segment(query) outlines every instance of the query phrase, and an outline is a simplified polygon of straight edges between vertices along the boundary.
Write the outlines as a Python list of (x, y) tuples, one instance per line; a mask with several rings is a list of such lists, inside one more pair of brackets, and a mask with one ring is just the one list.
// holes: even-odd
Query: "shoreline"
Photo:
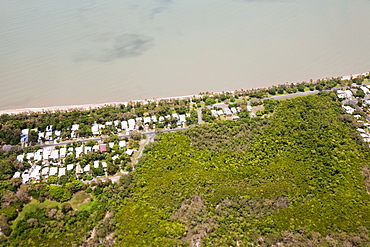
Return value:
[[(133, 100), (129, 101), (119, 102), (96, 103), (76, 105), (54, 106), (41, 107), (25, 108), (14, 109), (0, 110), (0, 115), (8, 114), (9, 115), (14, 115), (24, 113), (46, 113), (50, 112), (53, 113), (59, 111), (87, 110), (94, 109), (102, 108), (104, 107), (111, 106), (126, 105), (131, 102), (135, 103), (136, 102), (144, 103), (153, 102), (158, 102), (162, 100), (178, 100), (203, 97), (202, 95), (198, 93), (199, 94), (180, 96), (175, 96), (159, 98), (148, 99), (140, 100)], [(348, 80), (352, 78), (355, 78), (359, 76), (368, 76), (369, 72), (363, 73), (344, 76), (339, 76), (344, 80)], [(234, 92), (235, 90), (231, 91), (213, 92), (211, 93), (216, 93)], [(258, 87), (253, 89), (262, 89), (267, 87)], [(330, 77), (333, 78), (338, 78), (336, 77)], [(273, 86), (275, 85), (270, 85)]]

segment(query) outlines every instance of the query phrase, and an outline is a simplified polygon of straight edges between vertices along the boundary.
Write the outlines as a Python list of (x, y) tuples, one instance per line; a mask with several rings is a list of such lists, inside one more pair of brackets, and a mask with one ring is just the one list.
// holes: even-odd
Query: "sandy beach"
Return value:
[[(11, 115), (23, 113), (36, 113), (34, 112), (43, 113), (52, 113), (60, 111), (67, 111), (65, 112), (76, 110), (87, 110), (100, 108), (108, 106), (126, 105), (131, 102), (133, 103), (138, 102), (145, 104), (151, 102), (158, 102), (162, 100), (180, 100), (185, 99), (198, 98), (203, 95), (196, 94), (192, 95), (178, 96), (159, 98), (140, 100), (133, 100), (129, 102), (112, 102), (96, 104), (69, 105), (65, 106), (53, 106), (34, 108), (8, 109), (10, 110), (0, 110), (0, 115), (8, 114)], [(348, 80), (360, 76), (368, 76), (369, 72), (354, 74), (342, 76), (342, 80)], [(212, 92), (215, 93), (223, 93), (227, 92), (231, 93), (235, 91), (225, 91), (223, 92)]]

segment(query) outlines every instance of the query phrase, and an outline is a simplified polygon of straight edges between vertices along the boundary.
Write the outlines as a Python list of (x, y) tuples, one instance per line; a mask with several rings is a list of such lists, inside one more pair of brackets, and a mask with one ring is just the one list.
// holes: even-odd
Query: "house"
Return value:
[(51, 149), (47, 148), (44, 148), (43, 151), (43, 158), (44, 160), (48, 160), (50, 155), (51, 155)]
[(76, 169), (76, 174), (80, 174), (84, 172), (83, 171), (80, 165), (81, 164), (77, 164)]
[(22, 162), (24, 158), (24, 157), (23, 153), (22, 155), (18, 155), (16, 159), (18, 162)]
[(51, 176), (55, 176), (58, 172), (58, 168), (56, 167), (50, 167), (49, 171), (49, 175)]
[(84, 151), (85, 155), (86, 154), (92, 151), (92, 147), (89, 146), (85, 146)]
[(28, 182), (29, 181), (29, 177), (28, 170), (24, 171), (25, 172), (21, 175), (22, 179), (22, 183), (24, 184)]
[(172, 116), (173, 118), (178, 119), (179, 119), (179, 115), (177, 113), (173, 113)]
[(111, 121), (107, 121), (105, 124), (105, 126), (112, 126), (113, 124), (113, 122)]
[(103, 168), (107, 168), (107, 163), (106, 162), (102, 162), (102, 166)]
[(218, 110), (217, 113), (220, 117), (221, 116), (225, 114), (224, 113), (222, 110)]
[(68, 171), (69, 171), (73, 170), (74, 166), (74, 164), (68, 164), (66, 167)]
[(187, 116), (185, 117), (191, 117), (191, 114), (189, 113), (184, 114)]
[(83, 154), (83, 145), (79, 146), (81, 147), (77, 147), (75, 148), (76, 154), (76, 158), (79, 158), (81, 154), (82, 152)]
[(248, 112), (252, 112), (252, 106), (248, 105), (247, 106), (247, 110)]
[(47, 176), (49, 172), (49, 167), (44, 167), (41, 171), (41, 175), (43, 176)]
[(13, 175), (13, 178), (19, 178), (21, 175), (22, 174), (18, 171), (14, 173), (16, 174)]
[(45, 133), (43, 132), (39, 132), (38, 135), (38, 141), (39, 141), (43, 138), (45, 137)]
[(232, 116), (232, 113), (230, 109), (226, 107), (227, 108), (223, 108), (223, 110), (226, 116)]
[(34, 179), (39, 180), (40, 178), (40, 174), (41, 166), (39, 165), (35, 165), (37, 166), (33, 166), (31, 170), (31, 172), (29, 178), (30, 179)]
[(136, 119), (136, 122), (142, 122), (143, 120), (143, 118), (141, 117), (136, 117), (135, 121)]
[(66, 157), (66, 153), (67, 149), (63, 147), (64, 148), (60, 148), (60, 158), (65, 158)]
[(119, 142), (119, 148), (123, 148), (126, 147), (126, 142), (127, 141), (123, 140)]
[(134, 130), (135, 128), (135, 120), (133, 119), (129, 119), (128, 121), (128, 125), (129, 125), (127, 130), (130, 131)]
[(96, 152), (99, 151), (99, 145), (95, 145), (92, 147), (92, 151)]
[(57, 150), (53, 150), (50, 155), (51, 160), (52, 159), (56, 159), (55, 160), (59, 159), (59, 151)]
[(370, 93), (370, 91), (367, 87), (363, 86), (361, 86), (360, 89), (362, 89), (366, 95)]
[(218, 117), (217, 111), (213, 109), (212, 111), (211, 109), (211, 115), (214, 117)]
[(31, 158), (34, 158), (35, 154), (33, 153), (27, 153), (26, 157), (29, 161)]
[(366, 133), (366, 131), (365, 130), (361, 128), (357, 128), (357, 132), (358, 131), (362, 133)]
[(127, 130), (128, 128), (128, 122), (126, 121), (122, 121), (121, 124), (121, 129), (123, 130)]
[(153, 123), (157, 122), (157, 117), (155, 115), (151, 117), (151, 119)]
[(29, 129), (23, 129), (21, 132), (21, 136), (20, 141), (25, 143), (29, 143), (28, 142)]
[(183, 115), (179, 115), (179, 120), (181, 123), (185, 123), (186, 122), (186, 118), (185, 114), (181, 114)]
[(162, 116), (160, 116), (158, 120), (160, 121), (158, 122), (164, 122), (165, 118)]
[(59, 177), (66, 175), (66, 168), (59, 168), (58, 178)]
[(133, 154), (134, 150), (132, 149), (127, 149), (125, 153), (129, 155), (130, 156)]
[(94, 166), (95, 170), (97, 168), (99, 168), (99, 161), (97, 160), (98, 161), (94, 161)]
[(151, 117), (144, 117), (144, 124), (149, 124), (151, 121)]
[(114, 126), (117, 126), (115, 127), (119, 126), (120, 121), (118, 120), (116, 120), (112, 123), (114, 123)]
[(345, 111), (349, 114), (354, 114), (352, 113), (356, 110), (350, 106), (342, 105), (344, 106), (342, 106)]
[(83, 170), (85, 172), (89, 172), (90, 170), (90, 165), (86, 165)]
[(42, 160), (43, 156), (40, 154), (42, 154), (42, 150), (38, 150), (38, 151), (34, 153), (34, 161), (38, 161)]
[(110, 148), (113, 148), (114, 144), (114, 142), (109, 142), (108, 144)]
[(94, 136), (95, 135), (99, 135), (100, 134), (99, 130), (99, 126), (97, 124), (93, 124), (91, 128), (91, 130)]
[(106, 144), (99, 144), (99, 151), (104, 152), (108, 151), (107, 150)]
[(50, 125), (46, 127), (46, 131), (45, 140), (51, 141), (53, 140), (52, 135), (52, 125)]
[(230, 108), (230, 109), (232, 113), (233, 114), (237, 114), (238, 113), (236, 108), (234, 107)]
[(59, 130), (55, 130), (54, 133), (56, 137), (56, 139), (60, 139), (61, 135), (61, 131)]

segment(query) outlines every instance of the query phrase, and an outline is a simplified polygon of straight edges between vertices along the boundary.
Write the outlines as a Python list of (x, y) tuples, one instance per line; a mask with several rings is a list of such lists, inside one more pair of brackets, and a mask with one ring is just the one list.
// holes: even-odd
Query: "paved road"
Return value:
[(202, 115), (202, 108), (198, 108), (200, 109), (197, 109), (198, 117), (198, 125), (199, 125), (203, 124)]

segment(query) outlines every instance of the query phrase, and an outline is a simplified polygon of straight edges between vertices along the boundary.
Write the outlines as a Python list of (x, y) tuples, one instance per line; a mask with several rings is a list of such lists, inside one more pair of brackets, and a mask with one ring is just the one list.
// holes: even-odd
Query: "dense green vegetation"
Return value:
[[(361, 170), (369, 161), (367, 151), (356, 141), (351, 124), (340, 121), (338, 117), (343, 113), (339, 104), (332, 95), (298, 98), (281, 103), (262, 134), (244, 151), (213, 152), (204, 148), (205, 144), (201, 141), (194, 143), (189, 138), (180, 133), (163, 135), (158, 143), (147, 152), (135, 174), (135, 186), (132, 192), (132, 201), (127, 201), (117, 218), (118, 222), (125, 220), (124, 226), (119, 226), (117, 230), (119, 246), (138, 246), (155, 241), (159, 237), (163, 246), (171, 246), (177, 238), (181, 241), (195, 243), (201, 239), (205, 246), (247, 245), (249, 243), (267, 245), (278, 242), (307, 244), (311, 241), (323, 244), (368, 243), (367, 228), (370, 222), (369, 196), (366, 191)], [(140, 213), (151, 215), (145, 218), (145, 226), (156, 226), (150, 230), (137, 224), (135, 210)], [(176, 233), (167, 233), (158, 225), (177, 224), (182, 221), (183, 227), (171, 227)], [(127, 220), (127, 211), (132, 212), (132, 220)], [(202, 133), (206, 127), (193, 130)], [(230, 135), (230, 139), (239, 138)]]
[(58, 186), (46, 184), (22, 185), (16, 180), (10, 179), (15, 169), (14, 156), (12, 152), (2, 154), (0, 165), (4, 168), (0, 172), (2, 204), (0, 220), (1, 228), (8, 227), (3, 240), (4, 246), (69, 246), (73, 245), (92, 246), (196, 246), (245, 246), (253, 245), (268, 246), (280, 244), (294, 246), (368, 246), (370, 221), (370, 162), (369, 151), (356, 132), (357, 123), (342, 110), (340, 103), (333, 93), (325, 92), (319, 95), (296, 98), (280, 102), (266, 100), (263, 111), (265, 118), (242, 118), (237, 121), (216, 121), (181, 132), (158, 134), (154, 142), (148, 145), (136, 169), (115, 184), (99, 182), (86, 185), (78, 181), (69, 181)]

